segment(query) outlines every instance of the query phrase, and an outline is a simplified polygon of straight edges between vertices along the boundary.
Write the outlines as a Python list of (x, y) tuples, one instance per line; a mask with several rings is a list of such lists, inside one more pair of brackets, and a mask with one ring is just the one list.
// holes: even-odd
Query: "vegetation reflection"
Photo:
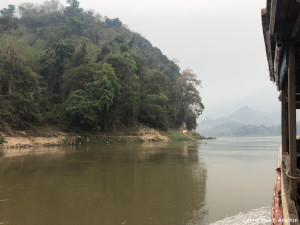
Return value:
[(205, 166), (199, 158), (196, 143), (190, 145), (179, 144), (145, 145), (134, 144), (122, 145), (101, 145), (89, 146), (83, 150), (78, 151), (74, 148), (70, 148), (55, 154), (50, 153), (38, 155), (31, 154), (15, 157), (7, 157), (0, 162), (0, 178), (2, 182), (0, 189), (0, 199), (9, 199), (9, 201), (0, 203), (0, 217), (8, 223), (37, 224), (47, 221), (51, 224), (123, 224), (184, 224), (195, 221), (205, 223), (207, 215), (206, 203), (206, 180), (207, 174)]

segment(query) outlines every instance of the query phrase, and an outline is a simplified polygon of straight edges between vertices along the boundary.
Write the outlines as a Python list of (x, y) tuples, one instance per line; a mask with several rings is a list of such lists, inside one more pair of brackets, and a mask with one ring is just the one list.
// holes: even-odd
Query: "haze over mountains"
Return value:
[[(243, 107), (248, 107), (256, 111), (272, 113), (273, 112), (280, 111), (280, 103), (278, 99), (279, 93), (276, 89), (275, 85), (271, 84), (263, 89), (249, 96), (238, 98), (235, 100), (225, 101), (219, 102), (213, 105), (206, 105), (204, 112), (200, 118), (199, 121), (210, 119), (215, 119), (228, 116), (239, 109)], [(205, 98), (204, 103), (205, 105)]]
[(207, 119), (200, 123), (197, 129), (198, 132), (205, 136), (242, 136), (265, 135), (280, 135), (280, 113), (279, 111), (271, 113), (260, 112), (252, 109), (248, 107), (243, 107), (231, 114), (231, 115), (213, 120)]
[(235, 100), (221, 102), (210, 107), (208, 106), (202, 117), (202, 121), (198, 124), (197, 131), (206, 136), (244, 136), (267, 135), (280, 135), (280, 103), (278, 99), (279, 92), (271, 85), (262, 90), (249, 96)]

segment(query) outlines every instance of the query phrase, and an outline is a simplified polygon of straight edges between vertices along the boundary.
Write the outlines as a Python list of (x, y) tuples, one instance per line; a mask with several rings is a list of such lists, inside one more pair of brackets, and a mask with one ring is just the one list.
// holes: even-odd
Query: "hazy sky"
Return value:
[[(271, 84), (269, 77), (261, 25), (260, 10), (265, 7), (266, 1), (260, 0), (147, 0), (80, 0), (80, 6), (86, 10), (93, 9), (102, 15), (111, 18), (118, 18), (132, 30), (147, 38), (153, 45), (161, 49), (168, 58), (179, 60), (179, 64), (182, 69), (188, 68), (194, 71), (202, 81), (203, 87), (200, 91), (205, 106), (220, 101), (234, 99), (249, 95)], [(9, 4), (17, 5), (25, 1), (17, 0), (1, 0), (0, 8), (4, 8)], [(36, 0), (28, 2), (42, 2)]]

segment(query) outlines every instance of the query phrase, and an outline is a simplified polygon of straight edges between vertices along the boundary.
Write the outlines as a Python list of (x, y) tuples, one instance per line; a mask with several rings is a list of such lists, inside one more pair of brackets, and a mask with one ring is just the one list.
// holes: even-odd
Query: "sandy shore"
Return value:
[(75, 142), (78, 137), (78, 136), (59, 135), (61, 136), (45, 137), (30, 137), (13, 136), (5, 137), (6, 142), (1, 145), (1, 147), (6, 148), (20, 148), (25, 147), (44, 146), (49, 146), (62, 145), (75, 144)]
[[(49, 129), (43, 133), (43, 136), (37, 136), (39, 135), (32, 136), (27, 133), (23, 131), (16, 132), (17, 135), (11, 136), (4, 135), (6, 142), (1, 145), (0, 144), (0, 148), (8, 149), (17, 148), (27, 148), (39, 146), (46, 146), (69, 145), (75, 145), (77, 140), (82, 136), (73, 134), (55, 131), (49, 130)], [(169, 138), (162, 133), (154, 129), (143, 126), (140, 126), (137, 131), (137, 136), (116, 135), (112, 135), (113, 137), (120, 138), (140, 138), (144, 142), (168, 142)], [(94, 137), (107, 137), (107, 135), (88, 135)]]

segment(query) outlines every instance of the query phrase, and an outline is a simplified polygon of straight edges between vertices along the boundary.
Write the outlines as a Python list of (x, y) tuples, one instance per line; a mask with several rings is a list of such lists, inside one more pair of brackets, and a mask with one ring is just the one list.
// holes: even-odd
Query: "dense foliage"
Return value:
[(186, 123), (187, 129), (194, 129), (196, 125), (196, 119), (201, 113), (204, 108), (197, 87), (201, 85), (195, 74), (190, 69), (180, 73), (179, 67), (171, 61), (142, 36), (127, 29), (118, 18), (114, 19), (104, 18), (91, 11), (86, 11), (80, 8), (78, 0), (67, 0), (68, 6), (64, 7), (57, 0), (51, 0), (40, 4), (24, 3), (19, 6), (19, 17), (15, 16), (16, 7), (12, 5), (0, 10), (0, 129), (5, 130), (10, 128), (21, 129), (31, 128), (33, 125), (48, 124), (58, 125), (65, 129), (80, 130), (108, 130), (136, 125), (137, 122), (159, 129), (177, 128)]

